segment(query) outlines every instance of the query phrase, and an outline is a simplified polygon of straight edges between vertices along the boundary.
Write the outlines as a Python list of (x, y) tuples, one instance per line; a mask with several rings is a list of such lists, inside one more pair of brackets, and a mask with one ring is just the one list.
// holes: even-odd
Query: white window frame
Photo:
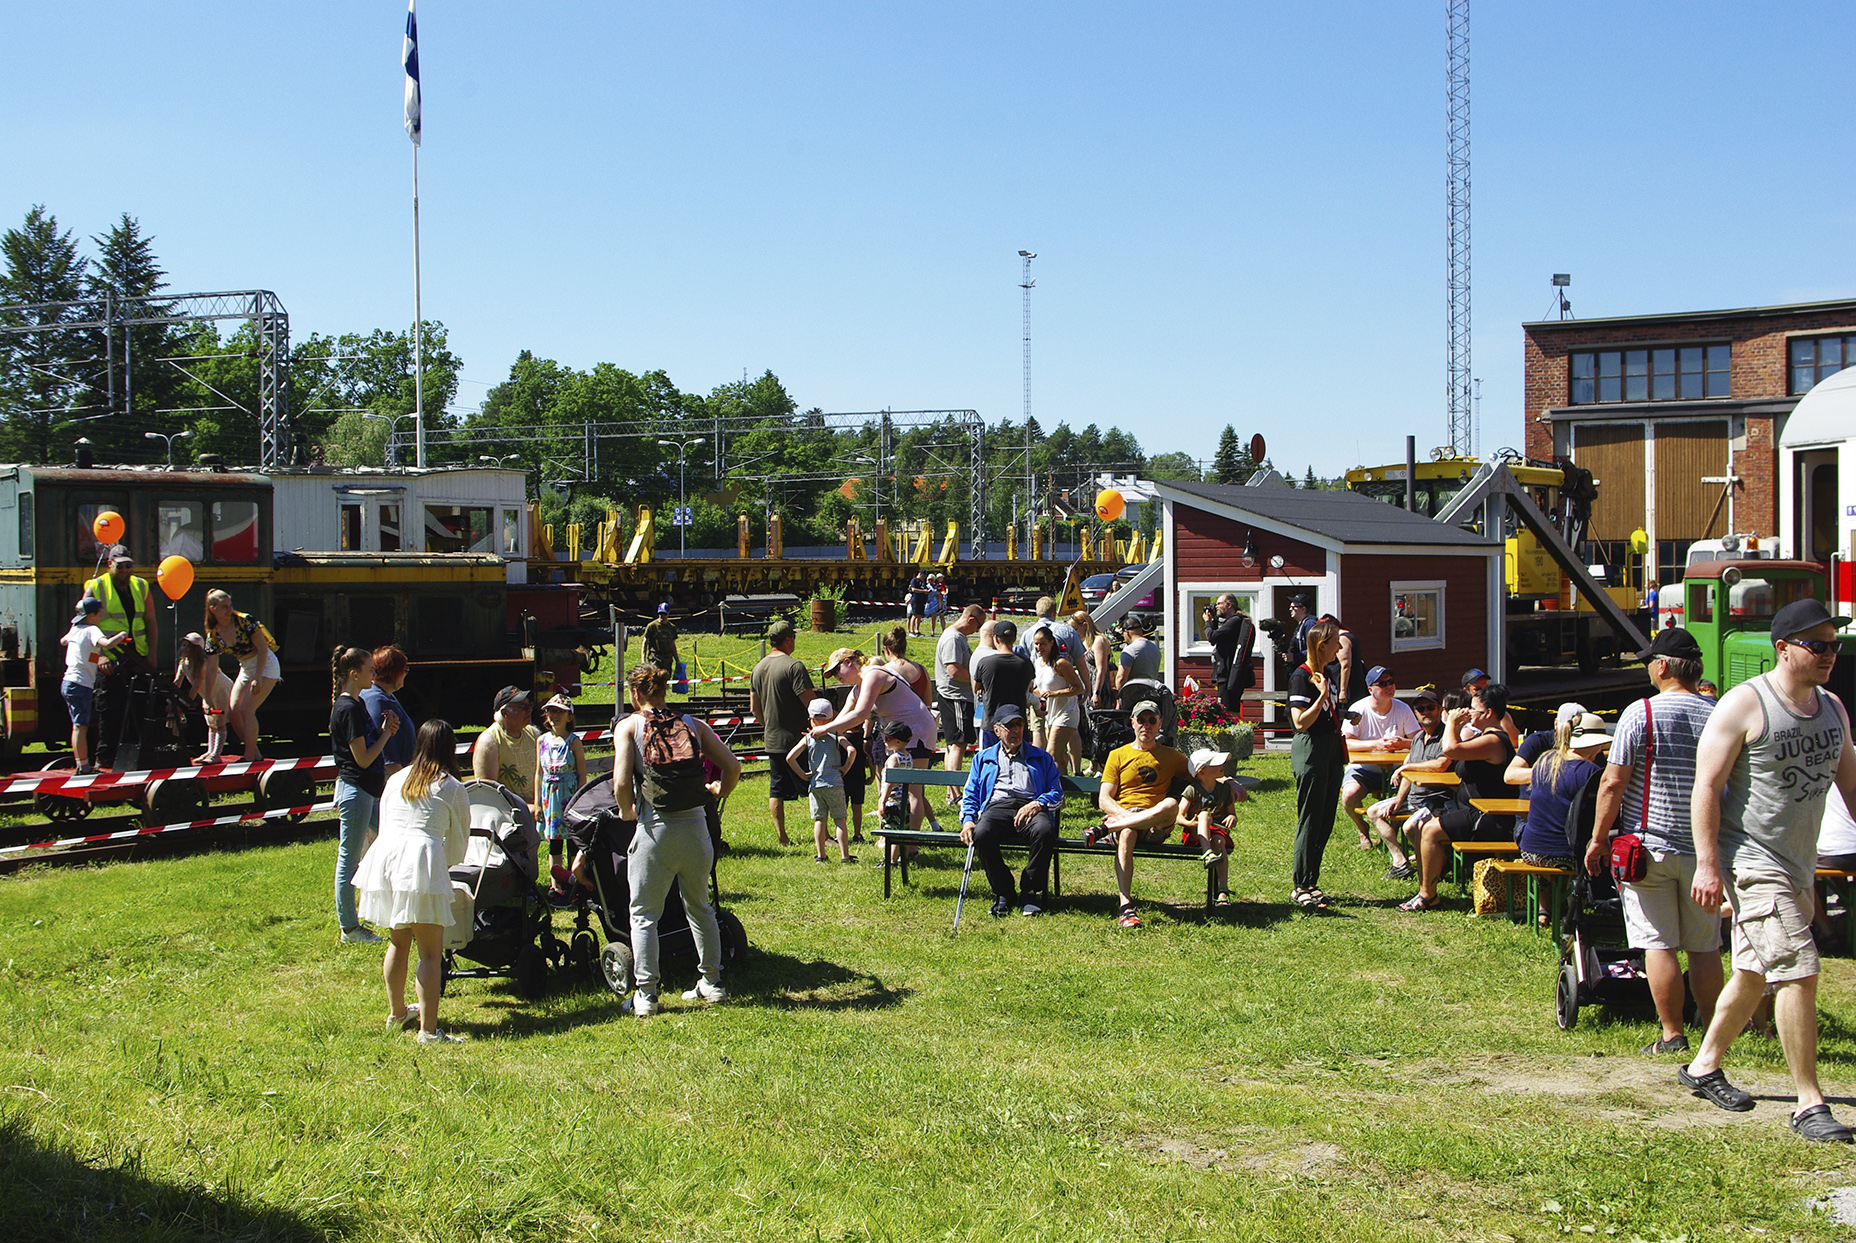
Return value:
[[(1264, 584), (1252, 581), (1235, 583), (1181, 583), (1177, 585), (1179, 614), (1182, 633), (1190, 634), (1199, 614), (1195, 597), (1208, 597), (1212, 600), (1226, 592), (1234, 594), (1239, 600), (1243, 612), (1255, 622)], [(1190, 639), (1183, 643), (1179, 655), (1189, 657), (1212, 657), (1215, 653), (1214, 646), (1208, 642)], [(1259, 628), (1257, 652), (1263, 652), (1268, 641)]]
[[(1446, 580), (1402, 580), (1390, 582), (1387, 601), (1389, 631), (1391, 635), (1391, 652), (1444, 649), (1446, 645), (1445, 627), (1446, 611)], [(1434, 593), (1437, 601), (1436, 612), (1437, 634), (1433, 636), (1398, 637), (1396, 623), (1396, 598), (1400, 594)]]

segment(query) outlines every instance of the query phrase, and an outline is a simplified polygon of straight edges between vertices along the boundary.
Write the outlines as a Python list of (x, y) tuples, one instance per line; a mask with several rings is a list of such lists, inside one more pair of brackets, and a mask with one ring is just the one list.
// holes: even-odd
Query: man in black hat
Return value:
[(1313, 599), (1305, 593), (1293, 596), (1289, 604), (1290, 621), (1294, 628), (1289, 647), (1289, 664), (1291, 669), (1307, 660), (1307, 633), (1317, 622), (1312, 613)]
[(1817, 1077), (1819, 957), (1811, 929), (1817, 842), (1827, 797), (1840, 797), (1856, 815), (1856, 754), (1843, 704), (1822, 689), (1835, 665), (1848, 617), (1833, 616), (1820, 600), (1806, 598), (1781, 608), (1770, 624), (1776, 663), (1771, 670), (1727, 691), (1709, 717), (1699, 741), (1690, 812), (1697, 856), (1693, 896), (1704, 911), (1717, 911), (1731, 882), (1734, 973), (1721, 994), (1700, 1052), (1676, 1073), (1680, 1084), (1722, 1108), (1741, 1112), (1755, 1108), (1753, 1097), (1728, 1082), (1720, 1066), (1726, 1053), (1772, 985), (1775, 1023), (1798, 1096), (1790, 1128), (1808, 1141), (1852, 1142), (1853, 1133), (1830, 1113)]
[(1702, 671), (1702, 650), (1686, 629), (1674, 628), (1659, 632), (1642, 657), (1656, 696), (1627, 705), (1618, 720), (1597, 801), (1586, 867), (1595, 876), (1608, 869), (1612, 835), (1635, 832), (1642, 838), (1651, 858), (1642, 880), (1621, 886), (1628, 945), (1644, 952), (1646, 972), (1661, 1028), (1660, 1037), (1641, 1051), (1650, 1055), (1688, 1050), (1683, 1020), (1685, 989), (1679, 954), (1688, 955), (1687, 989), (1694, 995), (1699, 1027), (1707, 1028), (1723, 983), (1719, 916), (1702, 909), (1692, 896), (1697, 864), (1688, 795), (1695, 779), (1697, 743), (1715, 704), (1695, 690)]

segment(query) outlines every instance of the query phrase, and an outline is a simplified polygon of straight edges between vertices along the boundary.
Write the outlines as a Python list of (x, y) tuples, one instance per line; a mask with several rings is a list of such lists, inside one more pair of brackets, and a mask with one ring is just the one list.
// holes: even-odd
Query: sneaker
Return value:
[(846, 854), (838, 861), (842, 864), (856, 864), (858, 861), (856, 856)]
[(1735, 1112), (1751, 1111), (1756, 1106), (1752, 1096), (1728, 1082), (1723, 1071), (1718, 1069), (1703, 1076), (1692, 1076), (1689, 1072), (1689, 1064), (1678, 1066), (1677, 1077), (1680, 1084), (1720, 1108)]
[(340, 935), (341, 942), (345, 944), (349, 943), (372, 944), (380, 943), (383, 939), (377, 934), (363, 926), (357, 924), (355, 927), (342, 929)]
[(655, 996), (648, 996), (639, 992), (633, 994), (631, 999), (633, 1013), (639, 1017), (648, 1017), (657, 1013), (659, 1009), (658, 1000)]
[(1033, 917), (1040, 916), (1043, 912), (1043, 907), (1039, 902), (1032, 900), (1025, 900), (1019, 910), (1022, 917)]
[(570, 886), (570, 874), (565, 867), (558, 864), (553, 864), (550, 869), (550, 873), (554, 889), (564, 891)]
[(1853, 1143), (1856, 1139), (1850, 1128), (1837, 1121), (1826, 1104), (1819, 1104), (1794, 1114), (1789, 1121), (1790, 1128), (1801, 1137), (1809, 1141), (1820, 1142)]
[(1660, 1038), (1643, 1047), (1639, 1052), (1644, 1055), (1654, 1055), (1667, 1053), (1688, 1051), (1690, 1047), (1689, 1042), (1685, 1034), (1680, 1033), (1674, 1037), (1666, 1039)]
[(1115, 831), (1108, 828), (1105, 823), (1098, 823), (1085, 831), (1082, 840), (1085, 847), (1091, 847), (1100, 842), (1114, 838)]
[(695, 987), (681, 994), (684, 1001), (699, 1001), (705, 1004), (716, 1004), (728, 1000), (728, 994), (723, 987), (700, 980)]
[(1012, 908), (1012, 900), (1007, 897), (996, 897), (992, 903), (990, 909), (991, 917), (1000, 918), (1010, 915)]
[(1118, 917), (1118, 925), (1125, 929), (1132, 929), (1141, 927), (1141, 920), (1132, 904), (1121, 907)]
[(446, 1032), (442, 1029), (436, 1029), (429, 1033), (421, 1031), (415, 1038), (415, 1044), (430, 1044), (463, 1043), (466, 1038)]
[(397, 1017), (389, 1015), (386, 1021), (386, 1027), (389, 1034), (395, 1030), (410, 1031), (419, 1026), (420, 1008), (416, 1002), (408, 1005), (404, 1014)]

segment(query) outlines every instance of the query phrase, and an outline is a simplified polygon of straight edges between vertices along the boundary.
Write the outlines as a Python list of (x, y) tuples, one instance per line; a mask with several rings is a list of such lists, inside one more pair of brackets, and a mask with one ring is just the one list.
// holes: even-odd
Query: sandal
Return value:
[(1752, 1096), (1731, 1084), (1720, 1069), (1698, 1076), (1689, 1074), (1689, 1065), (1685, 1064), (1677, 1068), (1678, 1082), (1693, 1093), (1722, 1109), (1734, 1112), (1745, 1112), (1754, 1109), (1755, 1102)]
[(1291, 902), (1300, 907), (1307, 909), (1315, 909), (1318, 905), (1318, 899), (1314, 890), (1298, 888), (1292, 891), (1290, 897)]
[(1118, 923), (1120, 927), (1127, 929), (1139, 928), (1142, 923), (1132, 904), (1121, 907), (1118, 917)]
[(1216, 896), (1213, 905), (1216, 907), (1223, 908), (1231, 906), (1231, 900), (1228, 892), (1221, 891)]
[(1324, 910), (1330, 909), (1334, 903), (1329, 897), (1317, 887), (1307, 891), (1314, 898), (1314, 904), (1317, 909)]
[(1416, 869), (1409, 860), (1407, 862), (1389, 867), (1383, 875), (1383, 879), (1392, 880), (1404, 880), (1409, 879), (1416, 875)]
[(1441, 905), (1441, 897), (1436, 897), (1426, 900), (1420, 892), (1398, 906), (1398, 910), (1408, 913), (1418, 913), (1433, 910)]

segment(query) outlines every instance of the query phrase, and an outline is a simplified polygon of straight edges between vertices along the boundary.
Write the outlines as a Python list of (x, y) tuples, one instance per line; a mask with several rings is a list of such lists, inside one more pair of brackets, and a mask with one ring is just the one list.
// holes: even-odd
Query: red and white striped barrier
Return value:
[(234, 825), (334, 809), (335, 805), (332, 801), (258, 812), (254, 811), (167, 825), (136, 828), (48, 841), (0, 849), (0, 856), (29, 852), (120, 842), (187, 830)]

